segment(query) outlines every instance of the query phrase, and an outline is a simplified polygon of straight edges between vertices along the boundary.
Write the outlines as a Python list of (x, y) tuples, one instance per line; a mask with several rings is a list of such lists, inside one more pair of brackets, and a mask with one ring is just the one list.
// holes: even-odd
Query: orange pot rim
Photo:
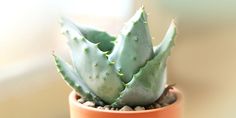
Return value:
[(167, 106), (159, 108), (147, 110), (137, 111), (117, 111), (107, 110), (103, 110), (95, 108), (84, 106), (86, 105), (80, 104), (81, 103), (77, 102), (76, 95), (77, 95), (75, 91), (72, 91), (69, 96), (69, 100), (70, 104), (74, 104), (73, 105), (80, 108), (81, 109), (82, 109), (95, 112), (109, 113), (116, 114), (139, 114), (148, 113), (155, 112), (164, 111), (168, 111), (168, 109), (171, 109), (175, 107), (180, 105), (183, 98), (182, 94), (178, 89), (174, 88), (170, 90), (172, 92), (176, 95), (177, 99), (175, 102)]

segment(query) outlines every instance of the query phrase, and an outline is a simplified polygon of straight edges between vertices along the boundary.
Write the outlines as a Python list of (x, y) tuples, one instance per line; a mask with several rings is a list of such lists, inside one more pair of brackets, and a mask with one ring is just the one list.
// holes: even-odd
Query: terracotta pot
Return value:
[(70, 118), (181, 118), (182, 116), (182, 107), (181, 103), (183, 99), (183, 98), (182, 94), (176, 89), (170, 90), (177, 95), (177, 99), (175, 103), (172, 104), (165, 107), (155, 109), (140, 111), (107, 111), (89, 107), (83, 105), (77, 102), (76, 92), (71, 92), (69, 96), (70, 112)]

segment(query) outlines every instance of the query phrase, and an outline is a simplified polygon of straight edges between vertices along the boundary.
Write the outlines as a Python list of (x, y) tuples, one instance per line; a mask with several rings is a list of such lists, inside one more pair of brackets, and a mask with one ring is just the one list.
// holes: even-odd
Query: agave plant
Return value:
[(84, 25), (76, 24), (69, 20), (64, 18), (61, 23), (64, 33), (68, 39), (68, 44), (71, 50), (71, 55), (73, 64), (71, 65), (66, 62), (61, 58), (54, 54), (54, 56), (58, 71), (60, 72), (66, 83), (74, 89), (80, 96), (86, 100), (94, 101), (98, 105), (110, 104), (114, 107), (120, 107), (126, 105), (133, 106), (150, 104), (156, 101), (163, 93), (166, 83), (165, 71), (166, 69), (166, 61), (171, 49), (174, 44), (174, 39), (176, 30), (174, 22), (172, 22), (162, 42), (154, 49), (151, 41), (151, 37), (148, 26), (147, 16), (142, 6), (128, 22), (117, 37), (112, 36), (101, 30)]

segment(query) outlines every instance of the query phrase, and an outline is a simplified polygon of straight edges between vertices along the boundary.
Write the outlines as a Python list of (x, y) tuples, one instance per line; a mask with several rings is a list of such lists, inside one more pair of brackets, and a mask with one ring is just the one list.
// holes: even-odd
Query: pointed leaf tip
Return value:
[(144, 5), (142, 4), (140, 8), (142, 10), (144, 10)]
[(53, 49), (51, 52), (51, 55), (55, 57), (55, 51)]
[(175, 18), (171, 20), (171, 26), (176, 27), (176, 22)]

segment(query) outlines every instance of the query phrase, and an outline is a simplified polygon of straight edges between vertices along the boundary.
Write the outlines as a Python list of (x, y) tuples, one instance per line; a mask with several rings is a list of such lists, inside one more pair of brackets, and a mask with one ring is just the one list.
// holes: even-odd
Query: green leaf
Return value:
[(68, 30), (68, 28), (74, 28), (74, 30), (76, 30), (81, 33), (82, 36), (83, 34), (83, 38), (84, 37), (89, 41), (95, 44), (98, 44), (98, 47), (101, 51), (106, 52), (108, 51), (110, 53), (112, 50), (114, 46), (114, 44), (113, 42), (117, 39), (113, 36), (112, 36), (105, 32), (96, 28), (95, 28), (88, 26), (80, 24), (76, 24), (70, 20), (65, 18), (62, 18), (62, 25), (64, 29), (64, 30)]
[(86, 100), (88, 100), (95, 101), (97, 104), (102, 105), (104, 104), (101, 99), (94, 94), (91, 90), (84, 82), (81, 78), (79, 74), (77, 73), (76, 72), (71, 66), (62, 59), (61, 58), (56, 56), (57, 55), (53, 55), (54, 57), (55, 62), (58, 70), (67, 84), (71, 87), (77, 92), (78, 92), (80, 96)]
[(147, 16), (143, 8), (140, 8), (136, 13), (128, 22), (124, 28), (122, 30), (121, 35), (118, 36), (117, 41), (113, 50), (108, 59), (117, 63), (115, 65), (117, 70), (119, 70), (123, 74), (122, 78), (125, 83), (128, 83), (132, 78), (133, 74), (138, 72), (139, 68), (145, 65), (145, 64), (149, 59), (153, 57), (153, 50), (152, 46), (150, 33), (148, 27), (147, 20)]
[(115, 100), (119, 95), (120, 91), (122, 91), (124, 87), (123, 86), (122, 82), (119, 77), (116, 70), (115, 69), (114, 64), (111, 64), (107, 58), (107, 53), (100, 50), (98, 48), (96, 44), (92, 43), (85, 38), (78, 30), (71, 26), (68, 26), (67, 29), (66, 36), (69, 38), (68, 43), (71, 50), (72, 61), (74, 66), (76, 70), (89, 88), (100, 98), (107, 103), (113, 103)]
[(134, 75), (131, 81), (127, 84), (126, 88), (122, 91), (120, 96), (117, 100), (113, 105), (115, 106), (130, 105), (130, 106), (143, 105), (151, 104), (152, 103), (160, 97), (164, 90), (166, 82), (165, 71), (167, 58), (170, 53), (172, 47), (173, 47), (174, 43), (174, 39), (176, 32), (175, 26), (173, 22), (172, 22), (163, 40), (157, 48), (155, 52), (155, 57), (149, 61), (148, 61), (146, 65), (140, 69), (138, 73), (134, 74)]

